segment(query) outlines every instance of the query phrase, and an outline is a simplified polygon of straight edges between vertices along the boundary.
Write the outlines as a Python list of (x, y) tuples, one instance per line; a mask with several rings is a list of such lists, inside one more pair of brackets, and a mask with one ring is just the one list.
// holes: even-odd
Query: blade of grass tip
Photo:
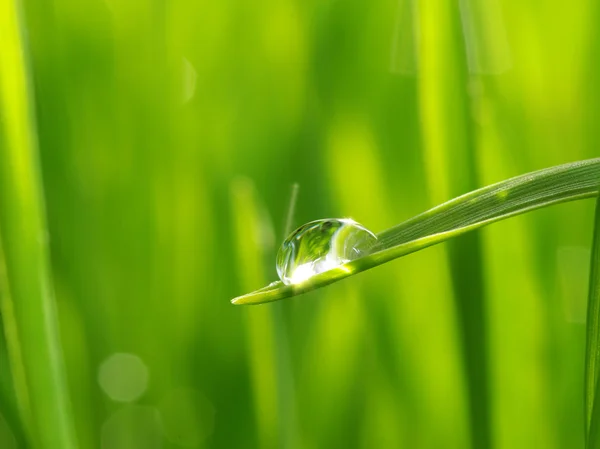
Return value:
[(512, 178), (468, 193), (431, 209), (396, 226), (377, 234), (378, 242), (369, 254), (340, 266), (314, 276), (299, 284), (286, 285), (279, 281), (257, 290), (233, 299), (231, 303), (239, 305), (252, 305), (279, 300), (298, 295), (324, 286), (406, 255), (459, 236), (493, 223), (548, 206), (597, 196), (600, 186), (600, 158), (596, 158), (552, 167)]
[[(3, 247), (7, 284), (11, 294), (3, 296), (3, 320), (11, 320), (4, 325), (15, 329), (6, 333), (10, 346), (18, 349), (22, 355), (23, 371), (30, 402), (32, 447), (74, 449), (76, 445), (59, 338), (55, 304), (53, 299), (42, 188), (37, 149), (37, 138), (33, 115), (33, 99), (30, 86), (20, 3), (16, 0), (0, 0), (0, 40), (2, 47), (0, 58), (0, 236)], [(14, 314), (6, 313), (8, 303)]]
[(584, 396), (584, 416), (585, 420), (586, 448), (591, 449), (600, 448), (600, 396), (598, 392), (600, 376), (598, 374), (600, 355), (600, 196), (596, 202), (596, 210), (590, 266), (590, 272), (588, 296), (586, 350), (585, 361)]

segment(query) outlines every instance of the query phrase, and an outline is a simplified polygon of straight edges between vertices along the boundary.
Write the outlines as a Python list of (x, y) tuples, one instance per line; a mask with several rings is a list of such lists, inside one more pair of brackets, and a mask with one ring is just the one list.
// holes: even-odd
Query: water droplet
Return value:
[(350, 219), (322, 219), (310, 222), (300, 227), (290, 234), (278, 251), (276, 263), (279, 277), (287, 285), (300, 283), (315, 275), (332, 269), (350, 261), (366, 255), (375, 243), (377, 238), (373, 233), (358, 223)]

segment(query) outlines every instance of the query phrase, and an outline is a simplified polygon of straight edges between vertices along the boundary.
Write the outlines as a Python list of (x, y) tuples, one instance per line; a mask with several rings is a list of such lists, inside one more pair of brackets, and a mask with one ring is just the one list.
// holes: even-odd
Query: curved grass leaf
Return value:
[(600, 448), (600, 397), (597, 393), (599, 380), (598, 369), (600, 358), (600, 196), (596, 203), (596, 210), (594, 232), (592, 247), (589, 288), (588, 297), (586, 350), (585, 363), (584, 396), (584, 412), (587, 448)]
[(292, 285), (286, 285), (279, 281), (273, 283), (261, 289), (233, 299), (232, 303), (237, 305), (258, 304), (274, 301), (298, 295), (332, 283), (400, 257), (507, 218), (554, 204), (597, 196), (600, 185), (600, 158), (596, 158), (557, 166), (522, 175), (463, 195), (438, 206), (378, 234), (378, 243), (368, 255), (312, 277), (303, 283)]

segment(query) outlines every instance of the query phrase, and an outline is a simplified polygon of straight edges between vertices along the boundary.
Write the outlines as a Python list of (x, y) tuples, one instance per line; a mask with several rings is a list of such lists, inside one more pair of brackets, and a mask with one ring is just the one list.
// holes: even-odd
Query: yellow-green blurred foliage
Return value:
[[(600, 73), (594, 58), (598, 12), (594, 1), (472, 0), (307, 0), (162, 0), (24, 0), (56, 295), (64, 353), (79, 445), (86, 449), (221, 448), (463, 448), (469, 445), (468, 381), (462, 364), (459, 322), (446, 246), (432, 248), (296, 299), (255, 307), (233, 307), (228, 299), (276, 280), (274, 255), (282, 239), (292, 183), (300, 185), (293, 226), (324, 217), (352, 217), (377, 233), (449, 197), (467, 174), (454, 172), (467, 164), (463, 132), (470, 132), (476, 187), (554, 164), (597, 156), (600, 131), (592, 127)], [(503, 449), (583, 448), (582, 391), (587, 271), (592, 224), (592, 202), (585, 200), (514, 218), (481, 231), (492, 442)], [(468, 127), (452, 114), (455, 97), (468, 98)], [(444, 41), (448, 13), (461, 21), (462, 36)], [(12, 448), (8, 424), (0, 417), (0, 447)]]

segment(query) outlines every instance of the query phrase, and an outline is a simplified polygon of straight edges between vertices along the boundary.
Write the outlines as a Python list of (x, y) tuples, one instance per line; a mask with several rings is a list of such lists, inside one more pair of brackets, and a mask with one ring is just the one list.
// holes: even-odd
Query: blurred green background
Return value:
[[(583, 448), (583, 367), (587, 280), (594, 202), (565, 204), (496, 224), (481, 231), (471, 263), (460, 265), (443, 244), (333, 285), (291, 300), (255, 307), (233, 307), (228, 300), (275, 280), (275, 254), (282, 239), (293, 183), (299, 184), (293, 227), (318, 218), (351, 217), (377, 233), (464, 191), (548, 166), (596, 156), (600, 131), (594, 127), (598, 96), (598, 5), (591, 1), (473, 0), (276, 0), (169, 1), (151, 0), (23, 0), (49, 231), (52, 269), (69, 388), (79, 447), (88, 449), (221, 448), (477, 448), (477, 426), (489, 421), (489, 448)], [(484, 418), (468, 416), (472, 387), (463, 359), (462, 324), (471, 303), (458, 297), (452, 281), (458, 270), (463, 280), (472, 276), (482, 281), (480, 326), (482, 351), (476, 356), (487, 369)], [(18, 447), (7, 420), (0, 417), (0, 448)]]

